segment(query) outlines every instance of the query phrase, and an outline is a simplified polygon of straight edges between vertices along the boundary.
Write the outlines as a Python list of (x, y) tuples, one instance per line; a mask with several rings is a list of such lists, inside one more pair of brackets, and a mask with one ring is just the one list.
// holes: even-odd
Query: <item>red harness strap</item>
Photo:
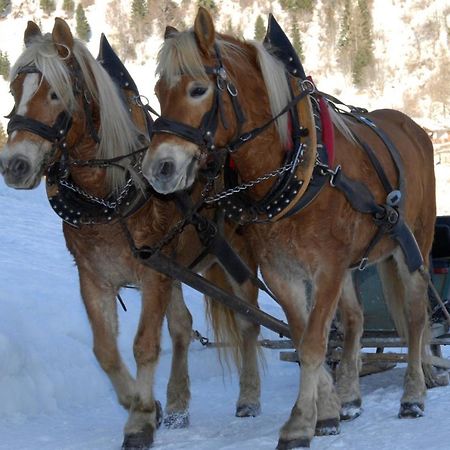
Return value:
[(334, 158), (335, 154), (334, 149), (334, 130), (328, 105), (325, 99), (321, 96), (318, 97), (319, 102), (321, 123), (322, 123), (322, 141), (325, 146), (327, 152), (328, 160), (328, 164), (330, 167), (333, 166)]

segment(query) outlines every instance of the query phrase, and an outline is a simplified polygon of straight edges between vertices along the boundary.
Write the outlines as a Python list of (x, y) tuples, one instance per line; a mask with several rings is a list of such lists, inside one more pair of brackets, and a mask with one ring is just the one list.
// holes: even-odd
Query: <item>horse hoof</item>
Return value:
[(123, 443), (121, 449), (124, 450), (148, 450), (151, 446), (153, 442), (153, 428), (148, 424), (142, 431), (135, 433), (125, 434)]
[(441, 387), (449, 385), (449, 374), (447, 370), (433, 370), (432, 373), (425, 377), (427, 389), (431, 389), (437, 387)]
[(257, 417), (261, 412), (261, 408), (259, 404), (245, 404), (237, 406), (235, 416), (238, 417)]
[(305, 438), (301, 438), (290, 440), (285, 440), (280, 438), (277, 445), (276, 450), (286, 450), (298, 448), (310, 448), (310, 445), (311, 439)]
[(350, 421), (355, 419), (360, 416), (362, 412), (361, 403), (361, 399), (357, 399), (352, 401), (343, 403), (341, 407), (340, 416), (340, 420), (343, 421)]
[(317, 421), (315, 429), (315, 435), (317, 436), (321, 436), (336, 435), (340, 433), (340, 424), (339, 419), (335, 418), (330, 418), (332, 419), (326, 419)]
[(187, 428), (190, 422), (189, 418), (189, 414), (187, 410), (186, 411), (174, 412), (167, 414), (164, 418), (164, 424), (166, 428), (172, 429), (176, 429)]
[(422, 417), (424, 414), (424, 405), (423, 403), (413, 402), (402, 402), (401, 405), (400, 410), (398, 416), (400, 418), (415, 418)]
[(163, 419), (163, 410), (161, 404), (158, 400), (155, 401), (156, 415), (156, 426), (157, 430), (161, 426)]

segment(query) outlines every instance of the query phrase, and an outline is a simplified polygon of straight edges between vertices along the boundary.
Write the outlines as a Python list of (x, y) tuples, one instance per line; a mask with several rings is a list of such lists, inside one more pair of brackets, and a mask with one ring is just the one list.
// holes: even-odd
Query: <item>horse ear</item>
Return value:
[(195, 20), (194, 25), (194, 32), (199, 46), (202, 51), (207, 55), (209, 54), (213, 47), (215, 40), (215, 30), (212, 18), (208, 11), (204, 8), (200, 7)]
[(42, 35), (41, 31), (38, 25), (32, 21), (28, 21), (27, 27), (24, 33), (24, 43), (27, 48), (30, 45), (34, 38), (38, 37)]
[(67, 52), (72, 50), (74, 43), (74, 39), (69, 27), (63, 19), (59, 18), (55, 18), (55, 24), (52, 33), (52, 38), (56, 48), (58, 52), (63, 58), (68, 56)]
[(167, 39), (178, 33), (178, 30), (175, 28), (171, 26), (167, 26), (165, 30), (164, 37), (164, 39)]

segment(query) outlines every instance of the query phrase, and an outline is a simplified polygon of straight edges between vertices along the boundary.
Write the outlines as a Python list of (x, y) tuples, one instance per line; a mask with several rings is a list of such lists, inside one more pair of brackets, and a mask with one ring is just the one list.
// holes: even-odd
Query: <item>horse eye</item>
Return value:
[(57, 100), (58, 98), (57, 94), (54, 92), (52, 92), (50, 96), (51, 100)]
[(207, 89), (206, 87), (197, 86), (190, 89), (189, 93), (191, 97), (195, 98), (196, 97), (200, 97), (206, 93)]

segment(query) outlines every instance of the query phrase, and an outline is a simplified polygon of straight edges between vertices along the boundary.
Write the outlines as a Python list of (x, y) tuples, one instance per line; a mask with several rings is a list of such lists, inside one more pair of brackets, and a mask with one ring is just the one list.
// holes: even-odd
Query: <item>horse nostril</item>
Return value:
[(28, 161), (23, 158), (19, 157), (17, 157), (12, 160), (11, 161), (9, 165), (9, 169), (12, 175), (16, 177), (22, 177), (28, 173), (30, 169), (30, 165)]
[(175, 172), (175, 165), (173, 161), (171, 160), (164, 160), (159, 163), (158, 172), (158, 174), (164, 178), (170, 178)]

